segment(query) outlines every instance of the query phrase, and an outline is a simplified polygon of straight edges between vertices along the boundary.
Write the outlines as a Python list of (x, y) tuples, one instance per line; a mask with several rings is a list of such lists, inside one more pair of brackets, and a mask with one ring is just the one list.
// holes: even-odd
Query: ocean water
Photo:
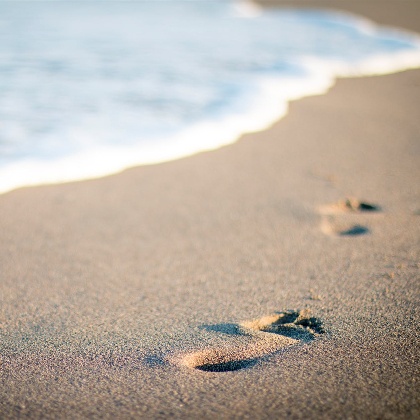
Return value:
[(162, 162), (217, 148), (236, 141), (242, 133), (264, 129), (287, 113), (288, 101), (310, 95), (325, 93), (338, 77), (384, 74), (420, 66), (420, 35), (377, 26), (361, 18), (332, 11), (280, 9), (264, 10), (250, 3), (226, 0), (194, 1), (38, 1), (0, 1), (0, 193), (19, 187), (92, 178), (115, 173), (131, 166)]

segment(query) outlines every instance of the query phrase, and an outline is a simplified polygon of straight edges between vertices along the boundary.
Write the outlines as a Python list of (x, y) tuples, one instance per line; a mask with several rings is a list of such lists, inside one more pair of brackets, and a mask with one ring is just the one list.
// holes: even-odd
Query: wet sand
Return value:
[[(135, 168), (107, 178), (53, 186), (20, 189), (0, 196), (0, 301), (0, 415), (5, 418), (83, 418), (88, 417), (133, 418), (418, 418), (420, 414), (419, 378), (420, 144), (420, 70), (386, 76), (340, 80), (328, 94), (292, 102), (288, 116), (266, 131), (245, 136), (235, 145), (165, 164)], [(322, 2), (288, 2), (294, 5), (329, 6), (364, 13), (375, 20), (420, 32), (419, 6), (413, 1)]]

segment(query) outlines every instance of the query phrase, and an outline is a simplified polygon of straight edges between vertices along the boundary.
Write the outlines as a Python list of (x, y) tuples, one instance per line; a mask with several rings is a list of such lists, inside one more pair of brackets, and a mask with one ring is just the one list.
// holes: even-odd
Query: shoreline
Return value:
[[(51, 156), (47, 159), (35, 155), (31, 157), (16, 159), (0, 168), (0, 195), (21, 188), (77, 182), (115, 175), (131, 168), (148, 165), (154, 165), (185, 158), (234, 144), (245, 134), (266, 130), (286, 116), (291, 102), (307, 97), (325, 94), (342, 78), (366, 77), (390, 74), (420, 68), (420, 34), (382, 28), (372, 21), (344, 10), (324, 9), (333, 14), (326, 20), (331, 19), (335, 26), (348, 25), (362, 38), (361, 45), (371, 36), (377, 46), (376, 54), (368, 54), (355, 57), (351, 61), (348, 57), (332, 56), (328, 58), (315, 55), (304, 58), (301, 53), (294, 64), (306, 75), (269, 74), (264, 77), (257, 73), (250, 79), (254, 84), (254, 93), (242, 93), (248, 100), (242, 99), (246, 106), (240, 104), (240, 98), (232, 99), (229, 107), (230, 111), (218, 116), (204, 114), (197, 121), (184, 124), (179, 130), (155, 139), (156, 143), (147, 141), (147, 135), (140, 130), (135, 136), (145, 136), (141, 142), (120, 146), (116, 143), (105, 143), (101, 139), (94, 149), (75, 147), (73, 151), (61, 156), (52, 147)], [(392, 40), (399, 45), (397, 52), (384, 48), (380, 44)], [(91, 134), (88, 128), (85, 134), (87, 140)], [(288, 5), (288, 2), (278, 1), (279, 5)], [(296, 4), (295, 11), (299, 8), (304, 1)], [(278, 3), (272, 1), (267, 3), (272, 6)], [(42, 137), (38, 142), (43, 143)]]
[[(342, 79), (326, 94), (291, 102), (288, 115), (265, 131), (246, 135), (232, 146), (157, 165), (137, 167), (109, 177), (74, 183), (19, 189), (0, 196), (0, 261), (2, 285), (0, 312), (1, 366), (0, 412), (4, 418), (80, 418), (85, 417), (154, 418), (304, 418), (416, 418), (420, 411), (420, 398), (417, 391), (419, 301), (418, 296), (420, 199), (419, 195), (420, 69), (383, 76)], [(376, 3), (367, 7), (392, 22), (403, 21), (420, 33), (420, 18), (415, 29), (412, 2), (392, 2), (401, 11), (396, 17)], [(351, 2), (310, 2), (314, 5), (333, 4), (351, 9)], [(287, 329), (290, 336), (276, 335), (276, 328)], [(365, 211), (361, 204), (376, 206), (375, 211)], [(228, 371), (210, 370), (213, 363)]]

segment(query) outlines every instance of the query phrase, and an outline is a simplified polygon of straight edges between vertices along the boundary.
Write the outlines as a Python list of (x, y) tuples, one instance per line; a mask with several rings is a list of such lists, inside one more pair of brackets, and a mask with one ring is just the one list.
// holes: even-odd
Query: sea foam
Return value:
[(243, 134), (265, 129), (287, 113), (289, 102), (306, 96), (325, 94), (337, 78), (387, 74), (420, 66), (420, 37), (415, 34), (377, 26), (363, 18), (331, 11), (282, 9), (266, 10), (246, 2), (201, 1), (197, 2), (76, 2), (0, 3), (0, 34), (3, 40), (0, 46), (0, 193), (19, 187), (88, 179), (116, 173), (130, 167), (173, 160), (233, 143)]

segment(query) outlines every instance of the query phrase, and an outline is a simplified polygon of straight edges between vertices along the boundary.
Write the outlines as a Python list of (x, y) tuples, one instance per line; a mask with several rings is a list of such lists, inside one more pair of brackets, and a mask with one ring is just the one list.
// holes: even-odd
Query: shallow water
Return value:
[(90, 178), (114, 173), (131, 166), (166, 161), (234, 142), (242, 133), (263, 129), (287, 112), (288, 101), (312, 94), (324, 93), (339, 76), (382, 74), (420, 66), (420, 36), (378, 27), (366, 21), (349, 15), (311, 10), (263, 10), (245, 3), (226, 1), (187, 1), (135, 2), (115, 1), (0, 2), (0, 193), (22, 186)]

